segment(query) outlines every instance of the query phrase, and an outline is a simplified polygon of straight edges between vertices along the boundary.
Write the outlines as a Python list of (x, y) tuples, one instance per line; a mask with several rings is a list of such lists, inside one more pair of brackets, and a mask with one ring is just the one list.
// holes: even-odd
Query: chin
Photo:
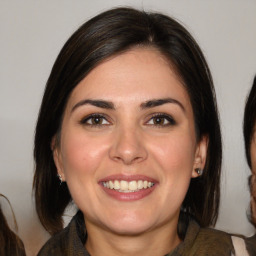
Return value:
[(113, 218), (112, 220), (108, 220), (106, 223), (107, 228), (114, 233), (121, 235), (131, 235), (135, 236), (148, 231), (148, 230), (152, 229), (153, 224), (149, 217), (148, 218), (144, 216), (143, 216), (139, 218), (136, 216), (127, 216), (127, 219), (125, 216), (121, 217), (119, 215), (119, 218)]
[(137, 223), (127, 224), (119, 223), (121, 224), (115, 223), (116, 224), (108, 227), (111, 232), (119, 235), (128, 236), (137, 236), (148, 231), (151, 228), (150, 225), (142, 225), (141, 222), (138, 226)]

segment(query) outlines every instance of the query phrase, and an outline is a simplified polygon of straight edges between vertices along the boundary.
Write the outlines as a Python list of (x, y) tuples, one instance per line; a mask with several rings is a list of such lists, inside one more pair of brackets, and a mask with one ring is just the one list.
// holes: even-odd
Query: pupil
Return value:
[(94, 120), (94, 124), (98, 124), (101, 123), (101, 118), (97, 117), (95, 117)]
[(155, 124), (161, 124), (162, 122), (162, 118), (156, 118), (155, 120)]

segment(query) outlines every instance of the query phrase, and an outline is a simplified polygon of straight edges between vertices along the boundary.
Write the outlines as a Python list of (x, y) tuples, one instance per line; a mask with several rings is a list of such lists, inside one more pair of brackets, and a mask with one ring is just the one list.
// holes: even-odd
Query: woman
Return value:
[[(247, 100), (244, 116), (244, 133), (245, 147), (247, 162), (250, 168), (251, 168), (252, 174), (249, 179), (249, 183), (251, 194), (251, 222), (256, 228), (256, 131), (256, 92), (256, 76), (255, 76), (253, 84)], [(250, 255), (256, 255), (256, 234), (252, 237), (246, 239), (246, 247)]]
[[(1, 203), (0, 206), (0, 255), (5, 256), (10, 256), (8, 255), (17, 256), (25, 256), (25, 249), (22, 241), (21, 240), (10, 228), (4, 214), (2, 210)], [(18, 229), (15, 216), (10, 203), (7, 197), (6, 197), (2, 194), (0, 194), (0, 197), (3, 197), (8, 203), (11, 208), (12, 213), (16, 230)]]
[[(128, 8), (118, 8), (103, 13), (88, 21), (75, 32), (63, 47), (54, 65), (47, 84), (39, 115), (36, 129), (34, 154), (36, 165), (34, 180), (36, 206), (39, 217), (43, 225), (53, 236), (40, 251), (39, 255), (198, 255), (231, 255), (233, 248), (230, 236), (225, 233), (204, 228), (215, 224), (218, 215), (220, 190), (221, 140), (218, 115), (212, 78), (204, 57), (199, 47), (187, 30), (174, 20), (162, 14), (143, 12)], [(62, 214), (72, 199), (80, 209), (67, 228), (63, 229)]]

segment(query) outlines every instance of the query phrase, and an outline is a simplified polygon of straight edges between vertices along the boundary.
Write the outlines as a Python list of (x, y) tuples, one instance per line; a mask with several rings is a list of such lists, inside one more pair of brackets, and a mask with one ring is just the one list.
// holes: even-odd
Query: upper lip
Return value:
[(99, 180), (99, 183), (104, 182), (117, 180), (120, 181), (122, 180), (127, 181), (134, 181), (144, 180), (155, 183), (157, 182), (156, 180), (152, 178), (145, 175), (126, 175), (120, 174), (116, 174), (114, 175), (110, 175)]

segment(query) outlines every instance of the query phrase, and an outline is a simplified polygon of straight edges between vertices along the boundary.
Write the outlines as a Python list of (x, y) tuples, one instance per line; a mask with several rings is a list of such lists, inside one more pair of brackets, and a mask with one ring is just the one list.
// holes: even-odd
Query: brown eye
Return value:
[(101, 125), (103, 122), (103, 118), (101, 117), (92, 117), (90, 121), (90, 122), (87, 123), (91, 123), (93, 125)]
[(177, 124), (176, 123), (175, 121), (171, 116), (163, 114), (158, 114), (154, 116), (148, 121), (148, 123), (147, 124), (155, 126), (160, 126), (158, 127), (164, 126), (168, 126)]
[(156, 117), (154, 118), (153, 119), (153, 123), (156, 125), (164, 125), (166, 120), (162, 117)]
[(109, 125), (110, 123), (105, 117), (105, 116), (97, 114), (92, 114), (94, 115), (91, 115), (81, 120), (80, 123), (84, 125), (92, 126), (96, 126)]

